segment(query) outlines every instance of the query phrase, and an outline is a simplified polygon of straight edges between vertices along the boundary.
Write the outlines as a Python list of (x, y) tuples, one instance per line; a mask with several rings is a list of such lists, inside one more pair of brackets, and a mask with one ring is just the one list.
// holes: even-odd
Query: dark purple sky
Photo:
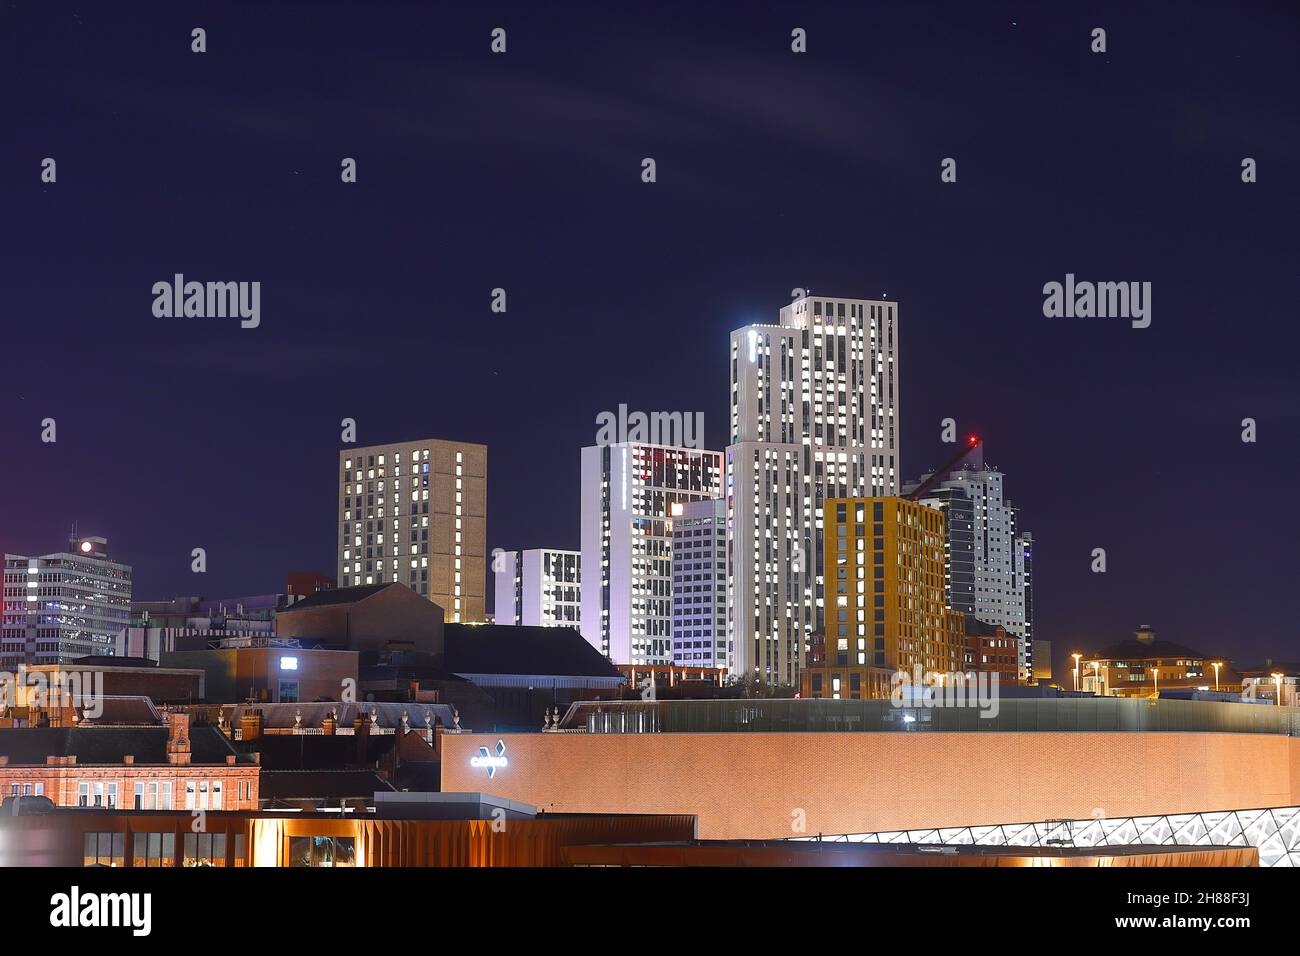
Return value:
[[(1037, 633), (1065, 653), (1118, 639), (1147, 622), (1169, 638), (1237, 659), (1297, 657), (1294, 596), (1300, 521), (1289, 490), (1299, 471), (1296, 353), (1297, 12), (1281, 2), (1225, 12), (1212, 4), (1046, 13), (1060, 4), (917, 6), (889, 13), (864, 6), (657, 4), (633, 14), (569, 5), (478, 13), (425, 4), (131, 4), (5, 2), (0, 10), (0, 269), (5, 357), (0, 396), (0, 549), (39, 553), (59, 548), (74, 518), (135, 567), (138, 597), (280, 591), (288, 569), (333, 569), (339, 419), (356, 417), (362, 443), (441, 436), (490, 446), (489, 547), (578, 546), (579, 448), (593, 440), (597, 412), (618, 407), (704, 411), (710, 445), (726, 442), (728, 331), (775, 315), (793, 287), (901, 302), (903, 463), (910, 476), (947, 458), (938, 423), (947, 415), (983, 437), (1037, 541)], [(194, 279), (261, 281), (262, 327), (243, 331), (234, 320), (153, 318), (151, 286), (178, 271)], [(1082, 279), (1153, 282), (1153, 326), (1134, 331), (1124, 319), (1045, 319), (1041, 287), (1070, 271)], [(489, 54), (489, 30), (508, 28), (508, 54)], [(188, 570), (194, 546), (208, 549), (206, 580)], [(359, 160), (359, 184), (338, 181), (343, 156)], [(508, 289), (508, 314), (489, 312), (490, 289)], [(958, 184), (940, 183), (940, 159), (958, 159)], [(192, 27), (208, 29), (208, 53), (189, 53)], [(1259, 443), (1241, 443), (1242, 417), (1258, 419)], [(789, 52), (793, 27), (808, 30), (809, 53)], [(1107, 549), (1109, 573), (1089, 572), (1092, 548)], [(1088, 51), (1094, 26), (1107, 29), (1108, 54)], [(40, 443), (43, 417), (58, 420), (58, 444)], [(58, 184), (40, 183), (40, 161), (58, 160)], [(639, 181), (644, 156), (658, 160), (658, 183)], [(1245, 156), (1258, 160), (1259, 183), (1239, 181)]]

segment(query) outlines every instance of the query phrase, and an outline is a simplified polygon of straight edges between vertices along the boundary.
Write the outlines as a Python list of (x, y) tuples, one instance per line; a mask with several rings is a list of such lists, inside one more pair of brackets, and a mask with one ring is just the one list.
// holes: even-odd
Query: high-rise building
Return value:
[(106, 538), (93, 536), (70, 540), (67, 551), (39, 556), (5, 554), (4, 578), (3, 627), (0, 631), (0, 666), (8, 670), (23, 664), (46, 664), (70, 662), (84, 655), (113, 655), (118, 634), (130, 625), (132, 589), (132, 568), (109, 560)]
[(672, 664), (672, 509), (675, 504), (721, 497), (722, 452), (635, 442), (587, 447), (582, 450), (581, 562), (584, 573), (581, 622), (583, 636), (616, 664)]
[(826, 654), (852, 665), (880, 667), (911, 672), (917, 667), (928, 673), (955, 674), (965, 671), (965, 620), (946, 606), (944, 587), (944, 515), (938, 510), (913, 501), (891, 496), (827, 500), (826, 505), (826, 544), (825, 572), (827, 580)]
[(1033, 676), (1032, 581), (1032, 535), (1019, 529), (1018, 511), (1004, 495), (1003, 473), (984, 464), (981, 445), (975, 447), (945, 475), (928, 474), (904, 491), (918, 501), (943, 512), (946, 516), (945, 581), (948, 607), (990, 625), (1000, 625), (1020, 641), (1020, 679), (1028, 680)]
[(672, 517), (672, 658), (674, 664), (705, 667), (725, 667), (727, 658), (726, 627), (726, 499), (718, 498), (674, 506)]
[(340, 587), (399, 582), (442, 607), (448, 621), (482, 622), (485, 608), (487, 447), (481, 444), (427, 440), (345, 449), (339, 452), (339, 505), (338, 580)]
[(494, 622), (501, 625), (581, 627), (581, 552), (553, 549), (532, 549), (520, 551), (502, 552), (494, 557), (495, 599)]
[(899, 384), (897, 303), (884, 301), (804, 295), (781, 309), (778, 325), (751, 325), (731, 333), (731, 443), (727, 450), (727, 561), (729, 666), (735, 674), (758, 677), (766, 683), (795, 685), (806, 648), (826, 621), (822, 511), (826, 499), (897, 494), (899, 479)]

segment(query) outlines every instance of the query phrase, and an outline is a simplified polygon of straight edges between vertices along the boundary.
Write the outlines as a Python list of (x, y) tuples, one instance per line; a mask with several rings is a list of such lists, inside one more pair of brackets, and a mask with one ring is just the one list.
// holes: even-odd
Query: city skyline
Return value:
[[(579, 449), (592, 443), (599, 414), (619, 407), (703, 411), (706, 449), (727, 447), (726, 340), (735, 329), (772, 320), (793, 289), (899, 302), (906, 415), (900, 475), (911, 480), (948, 458), (941, 420), (983, 437), (1037, 541), (1035, 629), (1057, 652), (1113, 642), (1145, 622), (1178, 641), (1251, 661), (1279, 654), (1291, 617), (1283, 601), (1297, 519), (1250, 491), (1297, 466), (1294, 392), (1284, 184), (1293, 181), (1283, 33), (1215, 12), (1178, 27), (1144, 12), (1107, 13), (1114, 54), (1090, 60), (1081, 16), (953, 13), (946, 34), (931, 35), (921, 14), (843, 12), (809, 18), (809, 60), (782, 59), (793, 12), (760, 12), (742, 27), (697, 13), (664, 61), (662, 28), (629, 14), (520, 15), (504, 64), (478, 50), (485, 25), (455, 10), (436, 23), (413, 9), (401, 14), (456, 40), (441, 62), (389, 11), (361, 30), (329, 12), (309, 24), (288, 13), (215, 8), (209, 57), (196, 65), (186, 46), (89, 13), (12, 50), (17, 141), (4, 162), (6, 203), (29, 231), (10, 251), (5, 283), (15, 364), (6, 377), (0, 439), (12, 457), (0, 478), (0, 549), (24, 555), (58, 551), (72, 522), (113, 542), (115, 557), (133, 566), (138, 598), (266, 593), (294, 569), (336, 572), (338, 488), (330, 484), (343, 417), (358, 421), (358, 446), (431, 437), (484, 444), (492, 453), (486, 547), (579, 549)], [(1110, 319), (1045, 318), (1041, 287), (1066, 275), (1152, 281), (1159, 302), (1149, 329)], [(262, 281), (261, 324), (154, 317), (151, 284), (174, 275)], [(311, 86), (338, 64), (343, 34), (360, 56), (387, 63), (385, 78)], [(605, 89), (593, 95), (546, 55), (567, 36)], [(86, 66), (45, 85), (38, 64), (73, 56)], [(784, 109), (727, 95), (746, 83), (789, 105)], [(282, 80), (277, 57), (298, 49), (303, 78)], [(337, 181), (341, 156), (359, 161), (354, 194)], [(861, 73), (861, 37), (888, 35)], [(58, 183), (39, 184), (39, 160), (59, 158)], [(1259, 158), (1259, 182), (1240, 182), (1241, 157)], [(958, 158), (958, 182), (940, 183), (940, 160)], [(642, 157), (658, 158), (658, 182), (639, 181)], [(435, 102), (452, 135), (419, 120)], [(189, 571), (193, 547), (208, 552), (206, 576)], [(967, 80), (955, 89), (938, 64), (959, 64)], [(162, 157), (156, 131), (174, 126), (180, 134)], [(1244, 417), (1259, 422), (1258, 443), (1239, 440)], [(58, 421), (58, 443), (40, 442), (44, 418)], [(1107, 573), (1089, 570), (1095, 547), (1107, 549)], [(508, 312), (490, 311), (495, 288), (509, 291)], [(50, 109), (68, 118), (66, 131), (39, 120)], [(443, 84), (449, 66), (477, 83)]]

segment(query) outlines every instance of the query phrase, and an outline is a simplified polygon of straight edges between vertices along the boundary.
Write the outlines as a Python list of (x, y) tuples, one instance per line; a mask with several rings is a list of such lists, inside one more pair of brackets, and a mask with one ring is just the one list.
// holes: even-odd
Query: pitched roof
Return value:
[(352, 604), (358, 603), (387, 588), (398, 586), (393, 582), (340, 588), (320, 592), (285, 607), (278, 612), (281, 615), (305, 609)]
[(1300, 663), (1267, 660), (1267, 661), (1248, 666), (1234, 668), (1239, 675), (1248, 677), (1271, 676), (1274, 672), (1281, 673), (1285, 676), (1293, 676), (1300, 675)]
[(128, 725), (165, 726), (165, 721), (150, 698), (145, 696), (104, 696), (99, 699), (99, 716), (88, 716), (84, 707), (80, 710), (82, 724), (89, 726)]
[[(47, 756), (74, 756), (78, 765), (122, 764), (125, 756), (132, 755), (136, 764), (167, 764), (166, 747), (168, 732), (167, 727), (77, 727), (73, 728), (22, 728), (0, 729), (0, 755), (8, 756), (10, 764), (26, 765), (45, 764)], [(195, 764), (225, 764), (227, 756), (237, 753), (217, 726), (201, 725), (190, 727), (191, 760)]]
[(966, 636), (987, 637), (998, 636), (999, 627), (1005, 630), (1002, 626), (983, 621), (977, 618), (972, 614), (964, 614)]
[(444, 666), (447, 671), (458, 674), (510, 674), (601, 677), (621, 678), (621, 672), (574, 629), (557, 627), (494, 625), (468, 625), (451, 623), (444, 626)]
[(1148, 643), (1134, 639), (1127, 639), (1104, 648), (1085, 658), (1100, 660), (1141, 660), (1164, 659), (1188, 659), (1205, 660), (1205, 655), (1184, 645), (1158, 639)]

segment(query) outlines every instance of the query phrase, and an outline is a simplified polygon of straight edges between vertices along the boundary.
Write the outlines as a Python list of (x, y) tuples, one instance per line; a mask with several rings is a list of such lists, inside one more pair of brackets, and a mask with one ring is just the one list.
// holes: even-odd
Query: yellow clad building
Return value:
[(825, 574), (827, 602), (825, 619), (827, 661), (913, 672), (918, 665), (922, 671), (949, 674), (964, 672), (964, 622), (961, 615), (946, 609), (944, 583), (944, 514), (939, 510), (898, 497), (828, 499), (824, 505)]

